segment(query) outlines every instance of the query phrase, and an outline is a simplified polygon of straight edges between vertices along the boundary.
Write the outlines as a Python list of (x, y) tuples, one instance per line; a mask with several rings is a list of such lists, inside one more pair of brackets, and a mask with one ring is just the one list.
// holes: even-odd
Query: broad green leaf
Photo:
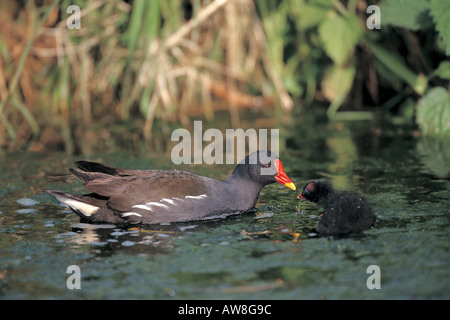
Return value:
[(433, 23), (429, 14), (430, 2), (427, 0), (384, 0), (379, 5), (381, 12), (381, 25), (390, 25), (407, 28), (413, 30), (421, 30), (432, 27)]
[(431, 77), (434, 76), (436, 76), (442, 79), (450, 79), (450, 61), (448, 60), (446, 60), (441, 62), (436, 70), (432, 72)]
[(300, 30), (301, 29), (306, 29), (317, 26), (325, 17), (328, 11), (314, 6), (304, 6), (304, 10), (302, 12), (297, 24)]
[(299, 5), (297, 0), (294, 0), (290, 5), (291, 9), (291, 13), (296, 17), (296, 21), (297, 25), (300, 30), (304, 29), (305, 30), (309, 28), (318, 26), (325, 18), (327, 14), (332, 8), (332, 2), (327, 0), (318, 0), (310, 1), (303, 3)]
[(359, 27), (358, 21), (356, 17), (350, 15), (345, 17), (332, 13), (323, 21), (319, 27), (319, 34), (325, 50), (327, 54), (337, 65), (341, 65), (346, 62), (353, 52), (355, 47), (359, 40), (361, 34), (361, 30)]
[(436, 25), (436, 29), (439, 33), (440, 37), (442, 37), (446, 50), (446, 54), (450, 55), (450, 0), (431, 0), (430, 5), (430, 9), (431, 15)]
[(353, 82), (355, 75), (355, 68), (351, 66), (346, 67), (335, 65), (328, 70), (322, 83), (322, 91), (324, 95), (331, 103), (327, 111), (327, 116), (331, 119), (335, 119), (336, 113), (339, 108), (345, 100), (352, 87)]
[(424, 135), (435, 135), (437, 136), (450, 135), (450, 95), (448, 91), (441, 87), (437, 87), (428, 91), (426, 95), (420, 100), (417, 109), (416, 121)]
[[(332, 2), (328, 0), (311, 0), (307, 1), (291, 0), (284, 0), (283, 3), (286, 3), (290, 14), (296, 23), (299, 30), (306, 30), (312, 27), (317, 27), (325, 18), (327, 14), (332, 8)], [(264, 1), (256, 1), (256, 3), (259, 7), (259, 3)]]
[(333, 66), (328, 70), (322, 83), (322, 92), (329, 101), (333, 101), (341, 96), (345, 97), (349, 93), (352, 86), (355, 74), (355, 68), (351, 67)]

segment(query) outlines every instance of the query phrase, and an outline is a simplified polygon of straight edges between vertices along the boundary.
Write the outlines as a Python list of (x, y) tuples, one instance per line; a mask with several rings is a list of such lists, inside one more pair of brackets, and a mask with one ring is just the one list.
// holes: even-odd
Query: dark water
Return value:
[[(378, 218), (376, 228), (340, 239), (314, 237), (310, 233), (320, 211), (315, 205), (296, 201), (297, 193), (276, 183), (264, 188), (255, 212), (220, 220), (130, 229), (126, 230), (107, 225), (96, 227), (80, 224), (76, 216), (50, 196), (42, 193), (42, 189), (49, 188), (84, 193), (82, 184), (74, 180), (51, 180), (48, 175), (65, 174), (73, 161), (81, 158), (57, 154), (48, 155), (21, 153), (1, 155), (0, 174), (0, 297), (6, 299), (306, 299), (450, 299), (449, 228), (450, 142), (414, 138), (410, 129), (389, 125), (382, 121), (327, 124), (314, 118), (304, 117), (292, 124), (276, 124), (280, 128), (281, 156), (286, 172), (300, 189), (308, 179), (327, 177), (339, 188), (361, 191), (370, 202)], [(139, 155), (123, 153), (90, 156), (90, 160), (101, 161), (111, 165), (130, 168), (174, 168), (168, 155)], [(177, 167), (221, 179), (226, 178), (232, 165)], [(79, 266), (81, 289), (68, 289), (67, 280), (71, 275), (66, 269), (73, 265)], [(381, 289), (369, 289), (367, 267), (378, 265)]]

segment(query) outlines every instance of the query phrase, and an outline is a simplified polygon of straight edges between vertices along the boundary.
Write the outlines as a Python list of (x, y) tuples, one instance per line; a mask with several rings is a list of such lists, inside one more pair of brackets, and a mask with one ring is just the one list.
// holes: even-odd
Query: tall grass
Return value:
[[(133, 0), (79, 0), (75, 2), (81, 9), (81, 29), (69, 29), (66, 25), (69, 14), (65, 11), (74, 1), (64, 0), (17, 1), (3, 0), (0, 5), (0, 146), (9, 150), (26, 145), (33, 150), (41, 150), (50, 146), (63, 148), (68, 152), (87, 152), (80, 140), (98, 141), (98, 145), (107, 145), (114, 131), (123, 134), (114, 124), (120, 123), (128, 135), (134, 135), (152, 145), (155, 134), (161, 131), (167, 136), (171, 124), (190, 125), (194, 117), (213, 119), (219, 110), (229, 110), (233, 127), (240, 126), (239, 112), (242, 108), (292, 110), (294, 97), (306, 106), (318, 102), (328, 105), (329, 119), (371, 119), (374, 115), (371, 109), (361, 110), (367, 102), (385, 113), (398, 109), (405, 115), (405, 121), (412, 121), (415, 111), (414, 103), (430, 95), (436, 95), (446, 107), (448, 98), (431, 88), (439, 87), (448, 91), (450, 39), (445, 13), (450, 9), (448, 0), (381, 1), (383, 20), (381, 30), (370, 30), (366, 27), (367, 9), (373, 0)], [(432, 97), (417, 107), (424, 109)], [(341, 106), (353, 112), (342, 113)]]
[[(3, 113), (6, 103), (11, 102), (11, 105), (19, 111), (28, 122), (35, 135), (39, 133), (39, 128), (33, 116), (18, 98), (15, 93), (23, 67), (24, 67), (25, 61), (30, 51), (31, 46), (35, 39), (38, 33), (38, 31), (47, 19), (51, 11), (55, 8), (59, 1), (55, 0), (47, 9), (44, 13), (42, 17), (33, 28), (33, 31), (25, 46), (18, 62), (17, 68), (13, 73), (8, 90), (5, 86), (5, 80), (2, 74), (2, 99), (0, 102), (0, 119), (4, 125), (9, 134), (12, 139), (16, 138), (15, 130)], [(3, 42), (2, 44), (2, 52), (4, 52), (5, 56), (9, 56)]]
[[(190, 116), (202, 116), (212, 120), (216, 111), (225, 105), (231, 113), (232, 125), (239, 126), (239, 108), (244, 107), (273, 107), (277, 100), (285, 111), (292, 109), (293, 104), (266, 52), (267, 42), (252, 0), (180, 1), (176, 0), (162, 1), (135, 0), (131, 5), (121, 0), (76, 1), (81, 10), (81, 29), (70, 29), (65, 25), (69, 15), (66, 10), (73, 1), (43, 1), (44, 5), (37, 7), (32, 0), (27, 0), (25, 5), (12, 1), (2, 1), (0, 48), (1, 64), (0, 90), (1, 96), (0, 119), (5, 128), (0, 130), (0, 144), (6, 146), (43, 136), (42, 128), (53, 128), (55, 133), (61, 135), (66, 152), (72, 153), (76, 149), (77, 132), (109, 117), (123, 122), (136, 115), (143, 120), (142, 136), (151, 141), (154, 121), (158, 119), (165, 126), (173, 120), (188, 125)], [(185, 19), (183, 6), (192, 2), (192, 17)], [(218, 99), (227, 103), (215, 104)], [(16, 54), (22, 52), (20, 59)]]

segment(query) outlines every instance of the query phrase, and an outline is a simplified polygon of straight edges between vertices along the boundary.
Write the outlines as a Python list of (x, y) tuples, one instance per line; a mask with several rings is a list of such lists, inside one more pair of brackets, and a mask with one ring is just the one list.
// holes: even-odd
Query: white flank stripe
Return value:
[[(205, 194), (201, 194), (203, 195), (193, 196), (187, 196), (186, 195), (184, 199), (176, 198), (177, 197), (171, 198), (164, 198), (162, 199), (158, 202), (149, 202), (145, 204), (138, 204), (131, 207), (135, 208), (151, 211), (156, 207), (162, 208), (168, 210), (171, 208), (168, 205), (174, 206), (179, 205), (174, 201), (183, 201), (187, 199), (192, 199), (196, 200), (203, 199), (209, 197)], [(166, 203), (168, 204), (163, 204)]]
[(160, 202), (166, 202), (171, 205), (176, 205), (174, 201), (175, 200), (180, 200), (182, 199), (174, 198), (169, 199), (163, 198), (165, 199), (160, 200)]
[(166, 205), (158, 202), (149, 202), (147, 203), (146, 204), (146, 205), (151, 207), (152, 206), (160, 207), (163, 208), (168, 209), (170, 208)]
[(141, 217), (143, 216), (135, 212), (126, 212), (121, 215), (123, 217), (127, 217), (133, 215), (135, 215), (139, 217)]
[(151, 208), (149, 206), (145, 205), (138, 205), (140, 204), (132, 206), (132, 208), (137, 208), (149, 211), (151, 211)]
[(208, 197), (206, 194), (201, 194), (203, 195), (195, 196), (187, 196), (184, 198), (189, 199), (200, 199)]

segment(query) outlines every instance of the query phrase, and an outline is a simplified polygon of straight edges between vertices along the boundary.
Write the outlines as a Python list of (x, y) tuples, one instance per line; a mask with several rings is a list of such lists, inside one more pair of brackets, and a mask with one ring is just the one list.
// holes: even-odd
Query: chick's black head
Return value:
[(328, 181), (322, 180), (311, 180), (305, 185), (301, 194), (296, 198), (303, 200), (308, 200), (317, 203), (329, 197), (334, 191), (332, 185)]

